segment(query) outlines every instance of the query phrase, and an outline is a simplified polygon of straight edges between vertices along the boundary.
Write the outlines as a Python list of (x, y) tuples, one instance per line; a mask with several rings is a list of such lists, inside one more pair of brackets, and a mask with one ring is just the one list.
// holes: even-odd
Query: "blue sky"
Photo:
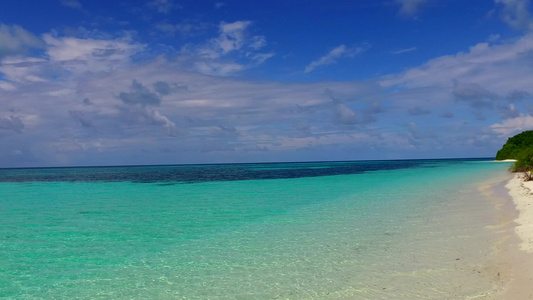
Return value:
[(489, 0), (263, 1), (199, 1), (157, 0), (135, 1), (63, 0), (4, 0), (0, 5), (0, 167), (206, 163), (471, 157), (493, 156), (509, 136), (533, 128), (533, 19), (530, 0)]

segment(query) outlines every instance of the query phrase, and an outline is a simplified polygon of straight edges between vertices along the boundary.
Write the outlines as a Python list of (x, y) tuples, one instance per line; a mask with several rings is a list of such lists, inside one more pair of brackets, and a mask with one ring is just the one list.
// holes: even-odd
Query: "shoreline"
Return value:
[(533, 181), (524, 182), (522, 174), (515, 174), (515, 176), (508, 182), (506, 186), (519, 214), (516, 220), (515, 232), (521, 238), (520, 249), (527, 253), (533, 253)]
[(525, 182), (522, 174), (517, 173), (505, 184), (505, 188), (510, 201), (508, 202), (509, 207), (500, 210), (500, 218), (509, 220), (502, 222), (510, 225), (507, 229), (501, 228), (501, 231), (505, 236), (496, 247), (499, 269), (501, 269), (502, 277), (506, 283), (501, 292), (497, 294), (495, 299), (507, 299), (511, 300), (528, 299), (533, 299), (533, 254), (533, 181)]
[(500, 162), (504, 163), (513, 162), (517, 162), (517, 160), (515, 159), (505, 159), (503, 160), (495, 160), (492, 162)]

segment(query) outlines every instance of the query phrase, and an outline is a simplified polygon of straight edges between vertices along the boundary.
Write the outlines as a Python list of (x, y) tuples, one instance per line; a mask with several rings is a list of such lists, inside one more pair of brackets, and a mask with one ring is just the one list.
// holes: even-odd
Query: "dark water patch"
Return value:
[(166, 183), (161, 183), (155, 184), (158, 186), (172, 186), (178, 184), (177, 182), (168, 182)]
[(78, 212), (78, 214), (85, 215), (99, 215), (104, 214), (104, 212), (98, 211), (82, 211)]
[(280, 179), (357, 174), (374, 171), (381, 171), (403, 169), (407, 168), (434, 167), (442, 163), (450, 164), (468, 161), (478, 161), (487, 159), (455, 159), (453, 160), (410, 160), (376, 161), (329, 162), (285, 163), (243, 164), (199, 165), (151, 166), (92, 167), (54, 168), (11, 169), (0, 169), (0, 182), (120, 182), (127, 181), (137, 183), (155, 183), (162, 186), (180, 183), (191, 183), (221, 181)]

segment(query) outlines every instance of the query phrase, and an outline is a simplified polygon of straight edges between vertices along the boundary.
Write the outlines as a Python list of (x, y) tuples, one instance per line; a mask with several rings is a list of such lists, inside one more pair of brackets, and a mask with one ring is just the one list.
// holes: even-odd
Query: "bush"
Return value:
[(515, 159), (517, 160), (514, 165), (511, 169), (512, 172), (524, 172), (524, 179), (527, 181), (533, 180), (533, 131), (531, 130), (529, 131), (525, 131), (512, 137), (508, 139), (505, 145), (503, 145), (502, 149), (498, 151), (496, 158), (497, 160), (510, 159)]
[(524, 179), (525, 181), (529, 181), (533, 180), (533, 174), (532, 176), (533, 166), (533, 147), (529, 147), (529, 148), (524, 149), (517, 154), (516, 158), (517, 160), (514, 165), (512, 171), (515, 172), (523, 172), (524, 174)]
[(518, 156), (522, 155), (524, 150), (529, 148), (533, 148), (533, 130), (528, 130), (530, 131), (525, 131), (510, 138), (507, 141), (500, 150), (496, 153), (496, 160), (513, 159), (519, 159)]

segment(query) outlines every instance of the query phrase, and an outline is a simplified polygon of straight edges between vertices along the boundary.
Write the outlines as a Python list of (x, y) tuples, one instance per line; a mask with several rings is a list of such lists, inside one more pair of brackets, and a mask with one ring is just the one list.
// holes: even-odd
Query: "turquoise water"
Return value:
[(478, 160), (360, 162), (106, 168), (0, 170), (0, 297), (15, 299), (390, 299), (441, 299), (445, 296), (476, 296), (493, 291), (493, 279), (480, 271), (489, 268), (496, 236), (487, 228), (497, 223), (493, 204), (480, 194), (478, 187), (481, 182), (499, 182), (507, 179), (507, 165)]

